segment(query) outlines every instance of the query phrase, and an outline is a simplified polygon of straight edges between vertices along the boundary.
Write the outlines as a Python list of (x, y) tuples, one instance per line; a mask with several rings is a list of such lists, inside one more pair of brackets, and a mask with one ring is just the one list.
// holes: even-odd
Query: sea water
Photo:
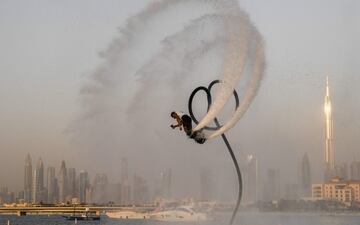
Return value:
[[(306, 214), (300, 213), (240, 213), (233, 225), (360, 225), (360, 214), (314, 214), (308, 213)], [(179, 222), (159, 222), (148, 220), (129, 220), (111, 219), (105, 216), (102, 216), (100, 221), (77, 221), (77, 224), (84, 225), (129, 225), (165, 225), (170, 224), (183, 225), (193, 225), (197, 224), (206, 225), (227, 225), (230, 219), (229, 215), (220, 215), (222, 216), (217, 216), (215, 220), (206, 222), (185, 223)], [(25, 216), (21, 217), (13, 216), (8, 216), (2, 215), (0, 218), (0, 225), (6, 225), (9, 220), (11, 225), (70, 225), (75, 224), (75, 221), (69, 221), (61, 216)]]

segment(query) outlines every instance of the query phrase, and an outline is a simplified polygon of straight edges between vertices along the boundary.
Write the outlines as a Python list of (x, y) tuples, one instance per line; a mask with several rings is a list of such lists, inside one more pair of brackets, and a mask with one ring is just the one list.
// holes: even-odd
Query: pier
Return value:
[(153, 206), (133, 206), (128, 207), (118, 206), (14, 206), (10, 207), (0, 207), (0, 215), (16, 215), (20, 216), (33, 215), (64, 215), (81, 214), (86, 212), (95, 214), (100, 215), (107, 212), (116, 211), (125, 211), (144, 212), (148, 212), (153, 210), (156, 208)]

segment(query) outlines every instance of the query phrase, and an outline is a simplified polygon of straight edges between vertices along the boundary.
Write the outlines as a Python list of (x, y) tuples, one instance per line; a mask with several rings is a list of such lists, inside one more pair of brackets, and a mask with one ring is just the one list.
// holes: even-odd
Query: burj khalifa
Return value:
[(325, 181), (328, 181), (333, 178), (335, 170), (335, 155), (333, 141), (333, 129), (332, 108), (329, 87), (329, 81), (327, 76), (326, 83), (326, 91), (324, 107), (325, 121), (325, 156), (324, 154), (325, 160), (325, 166), (324, 177)]

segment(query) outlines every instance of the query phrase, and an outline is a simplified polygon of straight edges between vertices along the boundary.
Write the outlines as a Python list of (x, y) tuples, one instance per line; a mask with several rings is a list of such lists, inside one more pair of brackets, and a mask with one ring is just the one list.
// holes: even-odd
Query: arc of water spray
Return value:
[[(205, 22), (212, 24), (217, 21), (225, 31), (219, 35), (220, 32), (215, 33), (214, 38), (209, 40), (209, 45), (202, 46), (196, 42), (194, 48), (196, 50), (209, 49), (218, 43), (225, 43), (225, 54), (222, 66), (220, 86), (215, 95), (214, 100), (209, 108), (208, 112), (196, 127), (195, 131), (206, 127), (213, 121), (218, 122), (216, 118), (232, 95), (240, 80), (245, 73), (248, 65), (251, 71), (251, 78), (240, 105), (230, 119), (220, 128), (216, 126), (207, 138), (210, 139), (221, 135), (231, 154), (232, 151), (224, 134), (227, 130), (233, 127), (244, 114), (255, 96), (261, 80), (264, 70), (265, 60), (262, 40), (261, 36), (252, 23), (245, 12), (239, 7), (238, 0), (159, 0), (153, 2), (141, 12), (129, 18), (125, 27), (120, 30), (121, 36), (113, 41), (107, 50), (102, 53), (104, 60), (104, 64), (97, 69), (91, 76), (92, 80), (95, 81), (96, 86), (87, 86), (83, 89), (85, 102), (89, 108), (88, 111), (92, 113), (102, 110), (103, 99), (107, 100), (109, 91), (121, 83), (121, 78), (119, 74), (123, 76), (137, 76), (141, 82), (144, 77), (153, 75), (155, 73), (147, 73), (151, 67), (153, 61), (157, 59), (161, 62), (166, 62), (167, 54), (159, 54), (142, 61), (133, 69), (127, 61), (129, 52), (136, 51), (135, 47), (138, 46), (135, 37), (140, 36), (149, 24), (148, 21), (174, 6), (188, 3), (201, 4), (213, 6), (214, 11), (204, 16), (198, 20), (191, 21), (190, 26), (170, 36), (166, 35), (163, 40), (173, 41), (175, 50), (179, 48), (177, 44), (182, 42), (189, 43), (190, 39), (181, 39), (182, 35), (190, 33), (202, 26), (208, 26)], [(187, 53), (176, 55), (176, 61), (181, 62), (191, 51)], [(149, 90), (145, 81), (139, 90)], [(137, 102), (138, 98), (134, 97), (132, 102)], [(165, 47), (161, 52), (168, 51)], [(189, 27), (192, 25), (197, 25), (198, 22), (199, 26)], [(233, 158), (235, 164), (237, 158)], [(142, 96), (146, 96), (145, 92)]]
[[(212, 122), (221, 111), (231, 96), (232, 93), (239, 82), (241, 77), (244, 72), (246, 64), (249, 63), (252, 70), (251, 75), (251, 79), (245, 92), (245, 94), (241, 104), (229, 120), (219, 129), (215, 132), (209, 135), (206, 139), (212, 139), (222, 134), (233, 127), (242, 117), (249, 107), (258, 90), (265, 68), (265, 57), (262, 38), (260, 34), (248, 19), (246, 15), (238, 7), (235, 14), (226, 16), (224, 22), (229, 37), (226, 49), (227, 52), (225, 56), (220, 87), (215, 96), (215, 100), (214, 102), (205, 116), (194, 129), (194, 131), (200, 130)], [(237, 19), (242, 22), (239, 24), (232, 22)]]
[[(261, 80), (265, 65), (265, 60), (264, 53), (262, 45), (262, 41), (260, 41), (256, 44), (258, 44), (256, 51), (256, 55), (254, 65), (250, 82), (245, 93), (245, 95), (240, 105), (237, 109), (233, 115), (220, 129), (213, 133), (207, 138), (210, 139), (217, 137), (233, 127), (242, 117), (245, 113), (249, 107), (253, 99), (256, 95), (258, 89), (260, 85)], [(259, 38), (258, 36), (259, 40), (261, 40), (260, 36)]]
[[(133, 100), (131, 101), (130, 108), (138, 103), (138, 95), (144, 95), (141, 90), (146, 90), (147, 86), (148, 80), (140, 78), (148, 77), (151, 72), (153, 62), (166, 62), (168, 54), (160, 54), (169, 50), (165, 48), (157, 55), (153, 56), (141, 63), (140, 68), (132, 68), (127, 61), (129, 51), (137, 46), (135, 37), (145, 30), (151, 19), (177, 5), (193, 3), (200, 4), (211, 7), (213, 11), (200, 17), (200, 20), (194, 20), (182, 30), (171, 36), (165, 36), (163, 40), (171, 39), (175, 41), (176, 37), (180, 37), (184, 34), (190, 33), (197, 29), (201, 29), (201, 21), (205, 22), (213, 20), (220, 24), (224, 30), (223, 32), (216, 32), (214, 40), (210, 40), (213, 45), (219, 40), (225, 43), (225, 55), (222, 65), (221, 78), (222, 82), (214, 97), (214, 101), (208, 112), (205, 116), (193, 130), (199, 130), (211, 123), (214, 119), (220, 113), (244, 74), (246, 66), (250, 65), (251, 73), (251, 80), (243, 98), (242, 103), (229, 120), (225, 123), (223, 127), (214, 133), (208, 135), (208, 139), (215, 138), (233, 127), (241, 118), (247, 110), (257, 91), (264, 71), (265, 59), (262, 40), (261, 36), (250, 20), (247, 14), (241, 9), (237, 0), (159, 0), (151, 3), (143, 10), (139, 13), (129, 18), (125, 27), (120, 30), (122, 36), (114, 40), (107, 50), (101, 54), (105, 59), (105, 63), (92, 74), (92, 78), (96, 81), (97, 86), (95, 91), (97, 96), (119, 83), (118, 79), (119, 73), (115, 71), (121, 71), (122, 75), (128, 74), (137, 77), (144, 87), (138, 89)], [(181, 62), (187, 56), (179, 54), (177, 61)], [(181, 74), (184, 76), (190, 71), (184, 70)], [(199, 48), (211, 48), (211, 46), (201, 47)], [(191, 26), (197, 24), (198, 22), (199, 26)], [(98, 104), (94, 104), (95, 109)], [(187, 42), (192, 40), (185, 39)], [(82, 90), (89, 90), (85, 88)], [(86, 95), (85, 100), (88, 99)]]

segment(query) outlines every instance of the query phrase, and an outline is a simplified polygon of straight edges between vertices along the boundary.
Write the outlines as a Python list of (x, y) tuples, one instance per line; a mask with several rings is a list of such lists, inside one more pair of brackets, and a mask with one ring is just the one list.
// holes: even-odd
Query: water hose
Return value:
[[(239, 185), (237, 201), (229, 224), (232, 225), (235, 219), (240, 203), (242, 196), (242, 178), (240, 169), (236, 158), (227, 138), (224, 133), (221, 136), (226, 146), (234, 164), (236, 171)], [(188, 107), (189, 112), (190, 116), (194, 122), (196, 124), (200, 123), (199, 122), (195, 116), (192, 107), (193, 99), (195, 96), (199, 91), (203, 91), (206, 93), (208, 105), (207, 107), (207, 111), (208, 111), (212, 103), (211, 88), (216, 84), (222, 82), (219, 80), (215, 80), (210, 83), (208, 87), (200, 86), (194, 89), (189, 98)], [(221, 125), (216, 117), (214, 119), (215, 126), (206, 126), (202, 129), (209, 130), (216, 130), (220, 129), (222, 125)], [(239, 98), (237, 92), (234, 90), (233, 94), (235, 99), (235, 112), (238, 107), (239, 105)]]

